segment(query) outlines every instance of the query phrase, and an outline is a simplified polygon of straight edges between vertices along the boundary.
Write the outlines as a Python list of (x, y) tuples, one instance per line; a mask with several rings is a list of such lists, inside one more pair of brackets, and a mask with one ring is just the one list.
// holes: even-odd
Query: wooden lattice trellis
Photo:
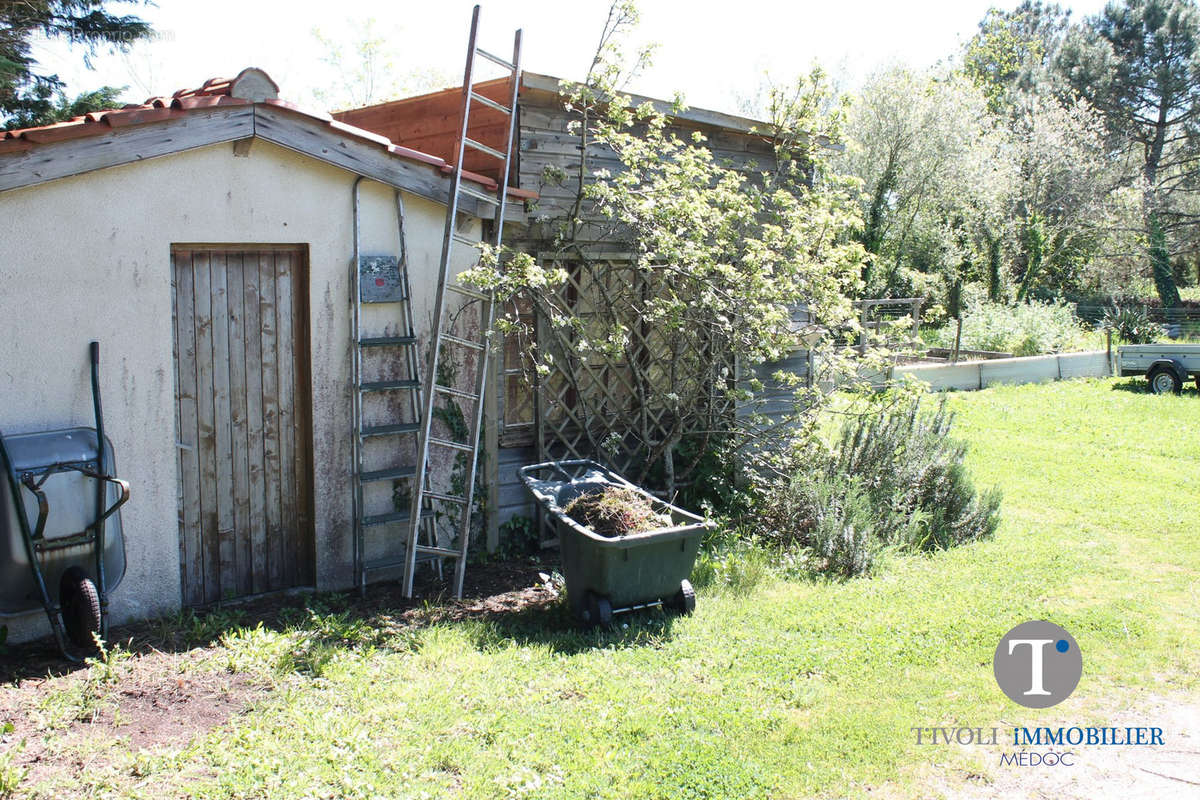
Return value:
[[(570, 311), (580, 324), (578, 328), (555, 326), (544, 313), (537, 314), (537, 346), (553, 358), (549, 372), (537, 379), (535, 425), (539, 459), (592, 458), (652, 488), (670, 492), (688, 482), (687, 465), (678, 465), (671, 451), (686, 442), (703, 448), (711, 435), (727, 428), (735, 407), (729, 391), (734, 375), (729, 351), (712, 333), (714, 328), (701, 318), (684, 319), (689, 328), (686, 334), (646, 320), (645, 303), (657, 293), (670, 292), (681, 299), (688, 287), (679, 285), (670, 270), (635, 264), (621, 257), (549, 262), (566, 270), (568, 281), (557, 289), (554, 305)], [(626, 334), (610, 354), (579, 347), (581, 339), (596, 339), (617, 326)]]

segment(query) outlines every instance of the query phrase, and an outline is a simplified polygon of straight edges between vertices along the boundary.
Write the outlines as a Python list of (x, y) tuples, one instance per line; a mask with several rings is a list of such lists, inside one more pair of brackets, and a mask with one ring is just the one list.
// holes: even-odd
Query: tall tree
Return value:
[(1057, 63), (1072, 88), (1089, 101), (1104, 118), (1115, 146), (1127, 149), (1139, 169), (1144, 197), (1144, 230), (1154, 282), (1164, 307), (1178, 307), (1180, 300), (1171, 264), (1172, 245), (1186, 229), (1200, 220), (1183, 211), (1185, 195), (1197, 191), (1195, 172), (1200, 156), (1200, 62), (1196, 48), (1200, 41), (1200, 16), (1193, 0), (1125, 0), (1124, 4), (1112, 3), (1069, 35)]
[[(847, 235), (858, 223), (857, 205), (845, 181), (824, 167), (828, 137), (836, 135), (839, 120), (824, 118), (831, 88), (819, 70), (801, 79), (793, 89), (773, 91), (765, 104), (773, 116), (766, 132), (775, 142), (774, 170), (747, 174), (721, 163), (700, 132), (684, 135), (665, 112), (648, 102), (636, 106), (623, 89), (631, 72), (647, 62), (644, 50), (627, 57), (621, 46), (637, 19), (637, 10), (626, 0), (613, 3), (586, 83), (563, 85), (577, 153), (610, 154), (608, 169), (588, 169), (577, 187), (579, 202), (544, 223), (556, 236), (538, 247), (555, 259), (536, 261), (527, 253), (485, 251), (482, 266), (460, 275), (460, 280), (496, 289), (503, 309), (499, 329), (518, 340), (549, 391), (572, 394), (571, 415), (599, 458), (624, 458), (631, 479), (672, 492), (683, 482), (692, 480), (719, 446), (745, 443), (762, 431), (735, 429), (734, 404), (749, 402), (736, 367), (784, 359), (796, 344), (799, 304), (828, 330), (806, 323), (800, 328), (822, 346), (822, 363), (844, 364), (847, 350), (833, 347), (831, 332), (854, 322), (848, 296), (857, 281), (862, 248)], [(522, 304), (529, 303), (541, 320), (534, 338)], [(826, 399), (816, 388), (806, 395), (814, 405)], [(797, 376), (778, 373), (783, 385), (797, 385)]]
[(452, 84), (453, 78), (433, 67), (419, 67), (404, 63), (399, 41), (400, 29), (384, 29), (374, 17), (362, 19), (348, 19), (341, 34), (329, 33), (319, 27), (310, 32), (318, 48), (317, 60), (327, 68), (328, 78), (312, 91), (316, 103), (329, 109), (347, 109), (371, 105), (442, 88)]
[(32, 55), (31, 44), (36, 36), (67, 40), (70, 44), (83, 46), (85, 64), (100, 48), (125, 49), (133, 42), (151, 35), (151, 26), (136, 16), (111, 13), (107, 8), (115, 5), (137, 3), (141, 0), (0, 0), (0, 122), (6, 127), (37, 125), (56, 121), (69, 111), (91, 111), (96, 102), (107, 102), (120, 93), (120, 89), (105, 87), (69, 100), (64, 93), (64, 83), (58, 76), (41, 71)]
[(1000, 157), (1003, 143), (983, 95), (971, 82), (952, 74), (920, 73), (894, 66), (871, 77), (851, 106), (846, 127), (848, 143), (840, 166), (862, 182), (861, 204), (863, 219), (860, 240), (868, 254), (862, 277), (868, 295), (930, 295), (957, 284), (977, 261), (976, 243), (997, 236), (998, 210), (1011, 180), (1010, 162)]
[(1034, 92), (1043, 81), (1060, 48), (1069, 28), (1070, 11), (1054, 3), (1044, 3), (1039, 0), (1025, 0), (1014, 10), (990, 9), (980, 23), (978, 32), (966, 45), (963, 57), (963, 71), (987, 96), (990, 109), (995, 113), (1002, 113), (1011, 109), (1018, 94)]
[(1109, 230), (1116, 226), (1120, 206), (1113, 191), (1121, 180), (1105, 145), (1102, 122), (1083, 100), (1064, 106), (1046, 94), (1022, 94), (1010, 114), (1008, 126), (1012, 133), (1010, 148), (1017, 167), (1010, 207), (1018, 263), (1022, 266), (1016, 300), (1024, 300), (1039, 286), (1059, 291), (1074, 289), (1079, 283), (1079, 270), (1095, 258)]

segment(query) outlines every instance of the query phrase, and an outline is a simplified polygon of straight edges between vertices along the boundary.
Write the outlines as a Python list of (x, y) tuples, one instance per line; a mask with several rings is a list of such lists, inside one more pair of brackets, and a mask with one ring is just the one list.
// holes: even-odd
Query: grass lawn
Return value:
[[(1200, 399), (1191, 385), (1181, 397), (1154, 397), (1127, 381), (1101, 380), (991, 389), (952, 397), (977, 485), (1003, 488), (1003, 523), (996, 539), (933, 555), (886, 558), (875, 577), (842, 583), (774, 578), (705, 588), (690, 619), (646, 613), (611, 631), (582, 634), (571, 628), (560, 607), (539, 607), (509, 616), (377, 631), (334, 613), (314, 615), (289, 632), (244, 627), (196, 654), (180, 670), (245, 672), (262, 687), (247, 711), (181, 745), (134, 750), (121, 741), (80, 741), (75, 727), (57, 728), (49, 693), (42, 701), (43, 735), (54, 757), (73, 766), (62, 773), (20, 773), (18, 746), (10, 735), (0, 747), (0, 788), (48, 796), (121, 794), (153, 798), (467, 797), (696, 798), (926, 796), (931, 761), (946, 775), (972, 768), (960, 751), (916, 746), (912, 726), (1078, 724), (1105, 718), (1116, 705), (1144, 695), (1179, 696), (1194, 691), (1200, 650)], [(1006, 700), (993, 681), (990, 659), (999, 637), (1017, 622), (1046, 618), (1071, 630), (1084, 654), (1084, 676), (1073, 697), (1051, 710), (1027, 711)], [(115, 659), (108, 671), (137, 670), (137, 658)], [(90, 685), (106, 685), (94, 666)]]

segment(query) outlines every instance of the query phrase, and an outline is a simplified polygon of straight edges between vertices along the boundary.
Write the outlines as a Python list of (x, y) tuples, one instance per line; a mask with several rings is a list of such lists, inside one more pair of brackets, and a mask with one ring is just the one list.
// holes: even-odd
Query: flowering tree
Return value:
[[(620, 51), (620, 34), (637, 20), (632, 5), (615, 4), (586, 81), (562, 87), (580, 147), (580, 193), (570, 214), (551, 221), (550, 257), (537, 260), (521, 252), (490, 253), (464, 279), (496, 290), (503, 312), (499, 329), (521, 341), (529, 363), (545, 382), (556, 381), (572, 399), (572, 423), (590, 452), (633, 470), (632, 477), (671, 491), (690, 478), (716, 445), (736, 436), (734, 406), (757, 387), (740, 379), (740, 366), (778, 360), (796, 348), (798, 334), (817, 334), (816, 326), (796, 319), (819, 319), (826, 329), (853, 323), (848, 297), (857, 281), (862, 248), (847, 234), (859, 221), (849, 187), (824, 169), (826, 152), (838, 129), (839, 115), (819, 116), (829, 89), (818, 72), (794, 90), (774, 93), (770, 104), (775, 117), (761, 134), (776, 143), (774, 162), (750, 173), (719, 164), (700, 133), (682, 134), (672, 126), (671, 110), (632, 102), (622, 89), (631, 72), (646, 62), (647, 53), (636, 54), (632, 71)], [(588, 155), (604, 150), (617, 156), (619, 169), (591, 170)], [(536, 337), (522, 311), (531, 306), (543, 323)], [(621, 259), (596, 254), (597, 245), (620, 244)]]

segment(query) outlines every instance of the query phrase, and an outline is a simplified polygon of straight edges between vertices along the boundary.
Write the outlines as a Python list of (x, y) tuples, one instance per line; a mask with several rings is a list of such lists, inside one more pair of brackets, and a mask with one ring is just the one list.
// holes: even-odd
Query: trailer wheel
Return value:
[(1171, 369), (1161, 368), (1151, 372), (1148, 376), (1148, 382), (1153, 393), (1161, 395), (1170, 393), (1179, 394), (1182, 390), (1182, 382), (1179, 377)]
[(92, 634), (100, 635), (101, 629), (101, 614), (99, 596), (95, 585), (83, 570), (76, 566), (68, 569), (64, 572), (60, 581), (60, 605), (64, 627), (68, 637), (73, 644), (81, 648), (92, 648), (96, 645)]
[(681, 581), (679, 590), (672, 599), (672, 607), (684, 614), (689, 615), (694, 612), (696, 605), (696, 599), (694, 589), (688, 580)]
[(601, 596), (589, 591), (586, 600), (587, 621), (590, 626), (609, 626), (612, 622), (613, 614), (611, 604), (607, 597)]

